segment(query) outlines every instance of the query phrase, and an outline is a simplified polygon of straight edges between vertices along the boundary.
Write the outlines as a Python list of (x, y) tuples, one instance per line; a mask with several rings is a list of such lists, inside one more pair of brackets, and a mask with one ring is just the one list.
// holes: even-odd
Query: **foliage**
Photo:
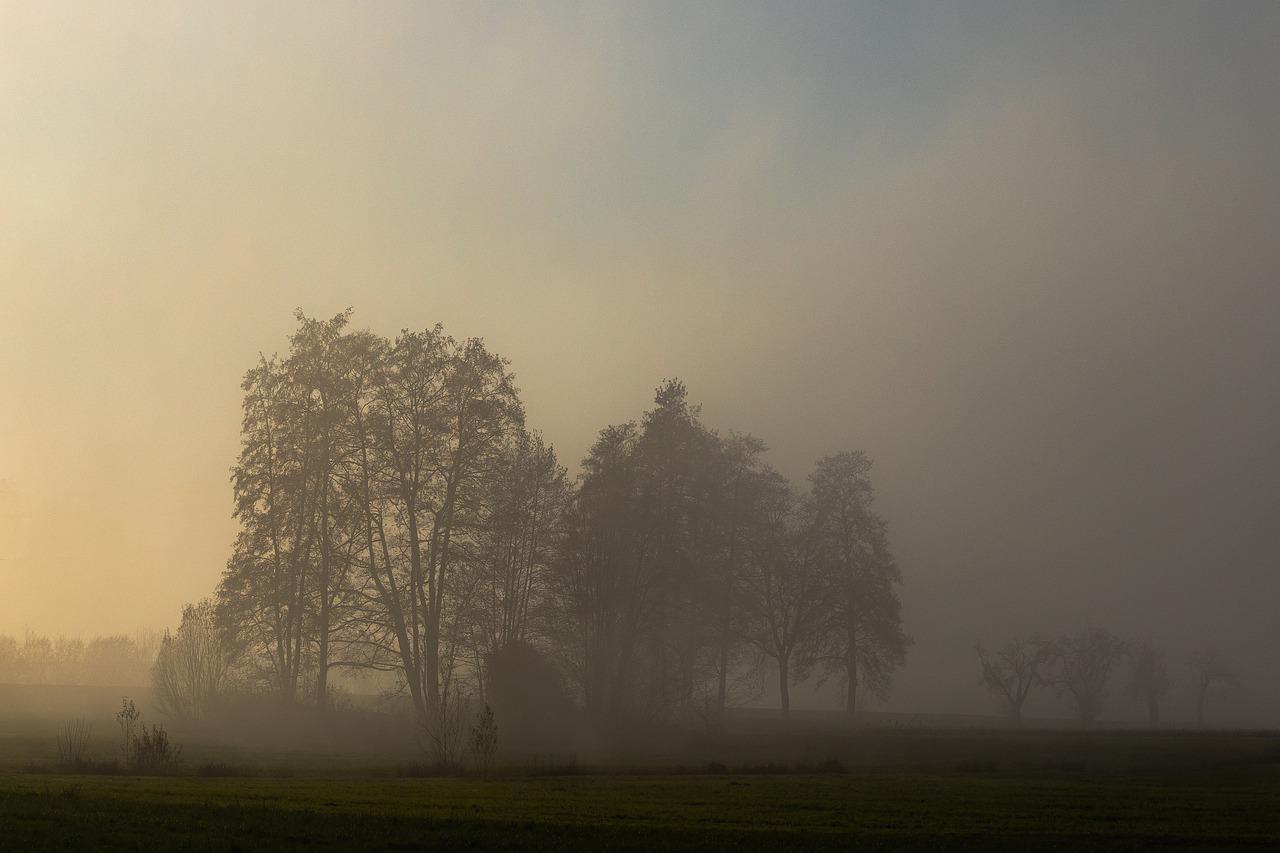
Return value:
[[(247, 680), (290, 702), (331, 706), (330, 672), (360, 669), (389, 673), (413, 708), (437, 763), (451, 764), (457, 738), (454, 706), (463, 696), (485, 696), (486, 660), (502, 650), (525, 644), (547, 652), (601, 728), (624, 729), (637, 718), (653, 724), (717, 718), (753, 689), (765, 658), (777, 665), (785, 707), (788, 685), (817, 663), (849, 681), (849, 708), (860, 684), (883, 695), (910, 644), (901, 627), (900, 573), (890, 551), (884, 523), (871, 508), (870, 459), (856, 452), (821, 459), (808, 496), (799, 497), (761, 460), (765, 444), (748, 436), (722, 436), (704, 425), (682, 382), (670, 379), (656, 390), (653, 407), (634, 422), (604, 428), (571, 485), (552, 448), (528, 428), (509, 364), (476, 339), (456, 340), (438, 326), (389, 339), (349, 328), (350, 311), (323, 321), (300, 315), (286, 355), (262, 359), (245, 375), (240, 455), (232, 476), (239, 533), (217, 593), (216, 633), (244, 648)], [(157, 682), (172, 713), (200, 714), (169, 671)]]
[(471, 730), (468, 744), (474, 760), (482, 775), (487, 777), (497, 751), (498, 739), (498, 730), (492, 708), (486, 704), (476, 717), (476, 721)]
[(503, 720), (503, 739), (506, 748), (537, 752), (551, 752), (569, 748), (575, 737), (579, 713), (566, 692), (563, 677), (551, 659), (528, 643), (513, 643), (490, 654), (485, 660), (485, 697), (497, 717)]
[(119, 635), (94, 637), (87, 642), (77, 637), (61, 636), (54, 638), (28, 631), (21, 642), (10, 636), (0, 634), (0, 683), (123, 686), (145, 685), (159, 644), (159, 634), (140, 632), (133, 636)]

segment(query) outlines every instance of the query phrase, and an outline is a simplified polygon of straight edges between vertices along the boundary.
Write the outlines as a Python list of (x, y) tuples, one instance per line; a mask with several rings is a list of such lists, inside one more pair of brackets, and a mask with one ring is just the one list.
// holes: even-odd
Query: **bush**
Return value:
[(497, 750), (497, 727), (492, 709), (487, 703), (477, 717), (477, 721), (471, 732), (469, 743), (473, 756), (479, 769), (483, 776), (487, 777)]
[(65, 722), (62, 730), (57, 734), (56, 742), (60, 765), (74, 769), (78, 769), (87, 766), (90, 762), (90, 749), (91, 728), (83, 719), (78, 718)]
[(121, 746), (124, 766), (137, 773), (167, 773), (176, 769), (181, 753), (181, 747), (173, 745), (164, 726), (154, 724), (149, 727), (143, 723), (142, 716), (133, 701), (125, 697), (116, 718), (121, 731)]
[(502, 718), (504, 751), (543, 754), (561, 752), (576, 746), (581, 739), (581, 729), (576, 726), (577, 710), (565, 691), (561, 674), (550, 660), (528, 644), (516, 643), (488, 656), (486, 663), (486, 697), (497, 717)]
[(141, 727), (139, 736), (135, 739), (131, 765), (136, 771), (146, 773), (167, 773), (176, 769), (181, 753), (181, 747), (173, 745), (163, 726), (154, 724), (149, 727)]

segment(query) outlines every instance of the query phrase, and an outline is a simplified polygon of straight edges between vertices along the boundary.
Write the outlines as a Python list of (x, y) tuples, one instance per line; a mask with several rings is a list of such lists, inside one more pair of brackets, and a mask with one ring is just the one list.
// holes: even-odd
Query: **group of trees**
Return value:
[[(1104, 705), (1113, 671), (1127, 659), (1129, 666), (1129, 693), (1145, 704), (1150, 724), (1159, 723), (1161, 704), (1174, 685), (1164, 653), (1150, 644), (1128, 642), (1102, 628), (1050, 640), (1038, 635), (1014, 639), (993, 651), (977, 645), (983, 685), (1005, 708), (1013, 721), (1021, 721), (1025, 702), (1034, 687), (1050, 686), (1069, 698), (1082, 723), (1090, 725), (1097, 721)], [(1209, 690), (1216, 683), (1232, 683), (1237, 678), (1234, 669), (1220, 653), (1212, 651), (1192, 658), (1187, 662), (1195, 682), (1197, 724), (1205, 724), (1205, 706)]]
[(847, 708), (853, 711), (859, 686), (883, 693), (910, 644), (901, 627), (898, 571), (872, 500), (869, 458), (858, 452), (821, 459), (801, 495), (764, 463), (762, 441), (708, 429), (677, 380), (659, 387), (653, 408), (636, 421), (603, 429), (572, 483), (550, 447), (528, 427), (509, 366), (477, 339), (455, 340), (438, 327), (387, 338), (348, 328), (349, 312), (325, 321), (300, 316), (286, 357), (261, 359), (244, 380), (242, 448), (232, 476), (239, 533), (210, 613), (220, 635), (215, 648), (246, 682), (290, 702), (328, 704), (335, 670), (388, 672), (425, 726), (441, 726), (460, 695), (485, 696), (488, 662), (507, 648), (533, 648), (566, 676), (584, 709), (603, 724), (637, 717), (661, 722), (723, 712), (772, 665), (786, 710), (791, 685), (815, 672), (847, 682)]
[(61, 636), (54, 638), (29, 631), (21, 642), (9, 635), (0, 635), (0, 683), (129, 686), (147, 684), (161, 639), (158, 633), (140, 632), (134, 636), (118, 635), (95, 637), (87, 642), (78, 637)]
[(627, 709), (642, 709), (650, 715), (720, 715), (742, 692), (743, 677), (775, 671), (781, 709), (790, 710), (790, 687), (814, 671), (844, 682), (847, 710), (854, 711), (859, 685), (883, 694), (893, 671), (902, 664), (909, 641), (902, 629), (898, 590), (901, 575), (889, 549), (884, 523), (873, 510), (869, 458), (854, 451), (820, 459), (801, 495), (763, 461), (764, 443), (747, 435), (722, 436), (704, 427), (682, 384), (672, 381), (659, 388), (653, 407), (639, 422), (605, 428), (583, 463), (583, 473), (568, 501), (560, 549), (552, 566), (549, 605), (559, 615), (549, 639), (579, 686), (588, 709), (607, 720)]

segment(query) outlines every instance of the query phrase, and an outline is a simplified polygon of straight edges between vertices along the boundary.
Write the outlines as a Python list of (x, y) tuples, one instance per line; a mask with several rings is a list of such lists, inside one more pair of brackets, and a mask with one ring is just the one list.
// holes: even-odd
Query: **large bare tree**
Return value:
[(1050, 680), (1058, 689), (1069, 696), (1082, 723), (1087, 726), (1095, 724), (1102, 710), (1111, 674), (1115, 666), (1126, 657), (1129, 649), (1128, 643), (1104, 628), (1064, 636), (1055, 643), (1055, 668)]
[(1046, 666), (1053, 658), (1054, 648), (1052, 643), (1038, 635), (1011, 640), (995, 650), (989, 650), (980, 644), (975, 647), (981, 668), (982, 683), (989, 693), (1003, 703), (1011, 719), (1018, 723), (1022, 722), (1024, 705), (1032, 689), (1044, 683)]

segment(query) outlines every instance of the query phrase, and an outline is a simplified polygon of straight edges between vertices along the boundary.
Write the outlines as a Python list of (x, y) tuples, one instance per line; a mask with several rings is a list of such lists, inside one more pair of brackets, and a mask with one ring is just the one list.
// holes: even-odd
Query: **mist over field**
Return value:
[[(1273, 728), (1280, 722), (1280, 545), (1273, 520), (1280, 503), (1280, 241), (1280, 7), (1273, 3), (666, 4), (0, 3), (0, 686), (3, 703), (51, 729), (72, 711), (109, 719), (125, 686), (149, 714), (216, 740), (297, 704), (301, 720), (330, 704), (398, 717), (370, 754), (390, 756), (457, 694), (483, 707), (491, 668), (506, 666), (521, 714), (592, 721), (586, 741), (528, 724), (557, 751), (590, 753), (624, 712), (683, 727), (735, 709), (745, 732), (766, 709), (884, 713), (883, 721), (958, 716), (1131, 726)], [(216, 690), (162, 713), (164, 631), (227, 659)], [(1070, 668), (1094, 654), (1107, 662), (1100, 695), (1081, 698)], [(100, 688), (63, 699), (42, 688)], [(1026, 706), (1006, 688), (1026, 677)]]

